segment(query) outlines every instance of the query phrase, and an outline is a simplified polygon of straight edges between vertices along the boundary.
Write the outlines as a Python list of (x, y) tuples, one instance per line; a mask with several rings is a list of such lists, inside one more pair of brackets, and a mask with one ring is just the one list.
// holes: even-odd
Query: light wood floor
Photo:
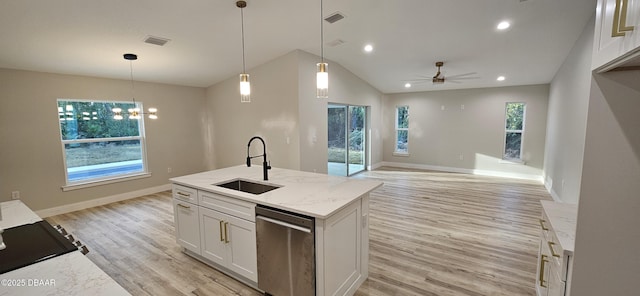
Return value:
[[(384, 186), (372, 193), (370, 211), (370, 277), (357, 292), (358, 296), (375, 295), (535, 295), (534, 287), (538, 241), (538, 220), (541, 210), (539, 199), (550, 199), (542, 184), (536, 182), (448, 173), (383, 168), (372, 172), (365, 172), (354, 177), (379, 179), (385, 182)], [(256, 291), (183, 254), (174, 239), (173, 214), (170, 191), (48, 218), (52, 224), (61, 224), (90, 248), (89, 258), (133, 295), (262, 295)]]

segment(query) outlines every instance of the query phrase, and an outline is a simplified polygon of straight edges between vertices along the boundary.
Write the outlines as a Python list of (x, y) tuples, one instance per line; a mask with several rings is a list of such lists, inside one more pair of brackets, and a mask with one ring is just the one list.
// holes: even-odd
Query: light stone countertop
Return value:
[[(355, 200), (381, 186), (383, 183), (379, 181), (347, 178), (343, 177), (278, 168), (272, 168), (268, 173), (269, 181), (263, 181), (263, 174), (262, 167), (254, 165), (250, 167), (242, 165), (178, 177), (170, 179), (173, 183), (220, 194), (251, 202), (319, 218), (324, 219), (348, 205)], [(283, 187), (258, 195), (225, 188), (214, 185), (235, 179), (241, 179), (266, 184), (276, 185)]]
[(552, 201), (542, 200), (541, 202), (543, 210), (546, 214), (549, 220), (548, 221), (555, 233), (561, 247), (567, 255), (573, 255), (575, 243), (575, 238), (577, 218), (577, 205), (575, 204), (561, 203)]
[(31, 224), (42, 220), (41, 218), (25, 205), (22, 201), (18, 200), (9, 201), (0, 203), (0, 208), (2, 212), (2, 220), (0, 220), (0, 228), (5, 229), (11, 228), (17, 226), (27, 224)]
[[(100, 295), (108, 296), (131, 295), (78, 250), (67, 254), (56, 257), (2, 274), (0, 274), (0, 296), (17, 295)], [(19, 200), (0, 203), (0, 207), (3, 211), (2, 220), (0, 224), (4, 229), (22, 225), (34, 223), (43, 220)]]

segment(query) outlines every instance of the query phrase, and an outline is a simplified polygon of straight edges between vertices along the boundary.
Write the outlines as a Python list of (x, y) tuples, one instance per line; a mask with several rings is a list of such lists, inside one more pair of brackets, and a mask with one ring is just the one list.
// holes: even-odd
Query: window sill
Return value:
[(90, 181), (79, 183), (69, 184), (61, 187), (62, 191), (69, 191), (98, 186), (115, 183), (133, 180), (151, 177), (153, 175), (149, 172), (145, 173), (141, 173), (113, 178), (109, 179), (103, 179), (94, 181)]
[(520, 159), (502, 159), (498, 161), (500, 162), (498, 163), (503, 164), (508, 164), (521, 165), (525, 165), (526, 163), (524, 160)]
[(394, 153), (391, 155), (395, 156), (404, 157), (408, 157), (411, 155), (407, 152), (393, 152)]

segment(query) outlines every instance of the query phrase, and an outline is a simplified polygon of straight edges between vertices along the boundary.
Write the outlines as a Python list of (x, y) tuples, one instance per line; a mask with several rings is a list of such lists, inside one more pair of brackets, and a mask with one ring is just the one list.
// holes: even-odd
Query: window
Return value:
[(400, 154), (408, 154), (408, 140), (409, 110), (409, 106), (397, 106), (396, 109), (395, 132), (395, 148), (394, 152)]
[[(70, 186), (139, 175), (147, 173), (145, 151), (143, 120), (128, 119), (120, 120), (114, 120), (112, 109), (116, 107), (126, 110), (135, 106), (133, 102), (107, 102), (78, 100), (58, 99), (58, 113), (67, 185)], [(137, 103), (135, 107), (142, 108), (141, 103)]]
[(521, 161), (522, 153), (522, 145), (525, 125), (524, 124), (526, 105), (525, 103), (507, 103), (505, 116), (506, 120), (505, 129), (504, 154), (503, 158), (506, 160), (512, 160)]

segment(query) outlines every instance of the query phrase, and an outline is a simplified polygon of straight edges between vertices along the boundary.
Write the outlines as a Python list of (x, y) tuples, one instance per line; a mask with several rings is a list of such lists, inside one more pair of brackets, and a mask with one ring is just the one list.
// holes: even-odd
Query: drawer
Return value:
[(551, 231), (547, 243), (551, 257), (550, 264), (552, 264), (557, 271), (558, 271), (559, 275), (563, 281), (567, 280), (568, 267), (568, 263), (569, 259), (568, 257), (562, 248), (557, 237), (553, 231)]
[(547, 217), (545, 212), (543, 211), (540, 219), (539, 220), (539, 225), (541, 232), (542, 236), (545, 240), (549, 240), (549, 234), (551, 230), (551, 226), (548, 217)]
[(172, 194), (174, 198), (180, 200), (188, 202), (193, 204), (197, 204), (198, 201), (197, 196), (197, 191), (196, 189), (180, 185), (174, 184), (173, 183), (172, 190)]
[(226, 214), (250, 221), (255, 222), (255, 208), (256, 204), (240, 200), (215, 193), (199, 190), (198, 193), (198, 203), (200, 206), (219, 211)]

